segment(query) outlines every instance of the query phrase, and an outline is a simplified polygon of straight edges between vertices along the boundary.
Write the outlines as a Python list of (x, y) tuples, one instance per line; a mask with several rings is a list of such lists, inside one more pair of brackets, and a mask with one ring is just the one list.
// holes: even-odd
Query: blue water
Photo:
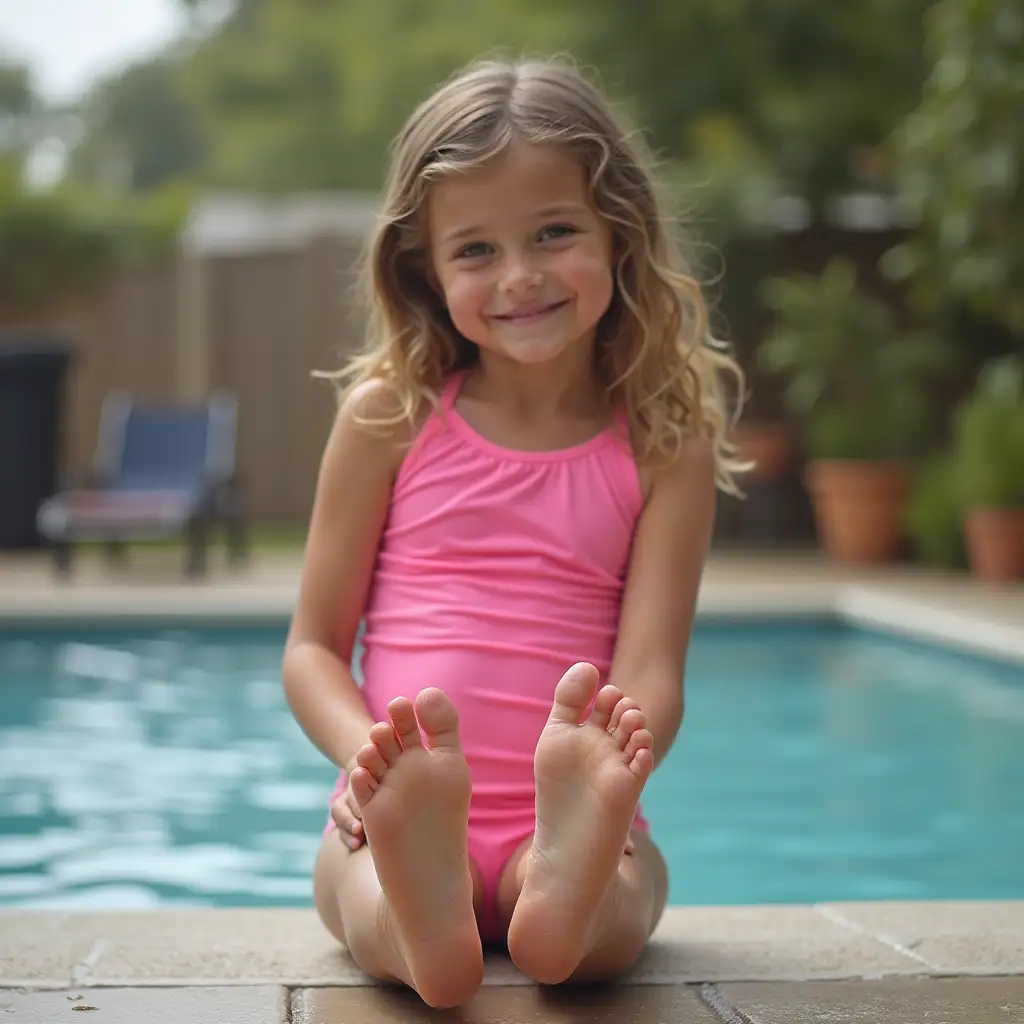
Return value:
[[(647, 787), (644, 806), (670, 866), (672, 903), (723, 904), (860, 899), (1024, 898), (1024, 670), (827, 624), (697, 626), (689, 659), (687, 717), (679, 741)], [(287, 710), (278, 680), (283, 628), (18, 630), (9, 626), (0, 636), (0, 906), (120, 908), (177, 905), (309, 905), (309, 875), (335, 774), (300, 732)]]

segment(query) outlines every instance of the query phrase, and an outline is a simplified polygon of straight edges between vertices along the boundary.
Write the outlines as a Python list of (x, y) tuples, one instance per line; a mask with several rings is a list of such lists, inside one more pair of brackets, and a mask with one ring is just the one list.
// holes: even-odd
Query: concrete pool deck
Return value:
[[(387, 1021), (537, 1022), (796, 1024), (826, 1019), (835, 1024), (992, 1024), (1024, 1021), (1024, 901), (839, 904), (669, 909), (645, 956), (630, 975), (613, 986), (584, 991), (543, 990), (524, 979), (504, 957), (490, 959), (484, 988), (467, 1008), (449, 1013), (426, 1011), (413, 997), (371, 984), (324, 932), (311, 910), (171, 910), (122, 912), (0, 911), (0, 1022), (31, 1024), (83, 1020), (96, 1024), (371, 1024)], [(994, 656), (1024, 669), (1024, 584), (991, 588), (964, 577), (901, 567), (851, 573), (809, 556), (713, 556), (701, 592), (700, 616), (838, 615), (846, 620)], [(263, 555), (239, 575), (218, 569), (203, 583), (182, 583), (177, 552), (145, 552), (121, 570), (111, 571), (89, 558), (71, 583), (54, 582), (45, 559), (35, 556), (0, 559), (0, 625), (149, 618), (279, 620), (289, 614), (297, 583), (298, 557)]]

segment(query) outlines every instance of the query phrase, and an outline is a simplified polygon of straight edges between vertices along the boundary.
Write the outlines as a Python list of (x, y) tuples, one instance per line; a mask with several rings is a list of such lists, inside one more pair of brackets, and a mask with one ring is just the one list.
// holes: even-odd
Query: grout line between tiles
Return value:
[(700, 986), (698, 993), (700, 1000), (725, 1024), (762, 1024), (762, 1022), (746, 1015), (732, 1005), (714, 984), (707, 983)]
[(80, 961), (72, 966), (70, 980), (71, 988), (87, 984), (87, 980), (92, 968), (106, 950), (109, 944), (106, 939), (98, 939), (87, 955)]
[(937, 965), (932, 963), (922, 956), (896, 939), (881, 932), (876, 932), (846, 917), (834, 908), (821, 905), (815, 905), (815, 911), (834, 923), (858, 934), (872, 938), (898, 953), (916, 961), (928, 969), (929, 973), (934, 975), (940, 972), (941, 968)]

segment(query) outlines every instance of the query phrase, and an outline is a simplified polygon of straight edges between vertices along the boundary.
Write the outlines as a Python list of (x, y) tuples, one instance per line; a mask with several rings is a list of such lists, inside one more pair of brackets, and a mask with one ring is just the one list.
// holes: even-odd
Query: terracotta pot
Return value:
[(806, 482), (811, 496), (818, 533), (828, 555), (837, 561), (849, 564), (866, 564), (890, 562), (899, 555), (903, 541), (903, 514), (908, 488), (909, 472), (901, 463), (821, 459), (812, 461), (808, 466)]
[(964, 525), (965, 539), (972, 571), (975, 576), (986, 581), (1003, 582), (1024, 577), (1024, 508), (973, 508), (968, 511)]
[(756, 464), (751, 474), (759, 479), (776, 480), (785, 476), (791, 469), (794, 459), (794, 443), (791, 429), (785, 424), (778, 422), (741, 422), (736, 426), (734, 436), (742, 461), (752, 461)]

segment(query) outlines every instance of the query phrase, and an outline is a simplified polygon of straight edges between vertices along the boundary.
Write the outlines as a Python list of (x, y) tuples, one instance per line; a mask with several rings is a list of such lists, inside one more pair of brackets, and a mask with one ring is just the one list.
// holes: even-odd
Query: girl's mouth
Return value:
[(510, 313), (498, 315), (493, 318), (503, 322), (516, 325), (525, 325), (535, 323), (566, 305), (569, 300), (562, 300), (558, 302), (541, 305), (533, 305), (525, 307)]

